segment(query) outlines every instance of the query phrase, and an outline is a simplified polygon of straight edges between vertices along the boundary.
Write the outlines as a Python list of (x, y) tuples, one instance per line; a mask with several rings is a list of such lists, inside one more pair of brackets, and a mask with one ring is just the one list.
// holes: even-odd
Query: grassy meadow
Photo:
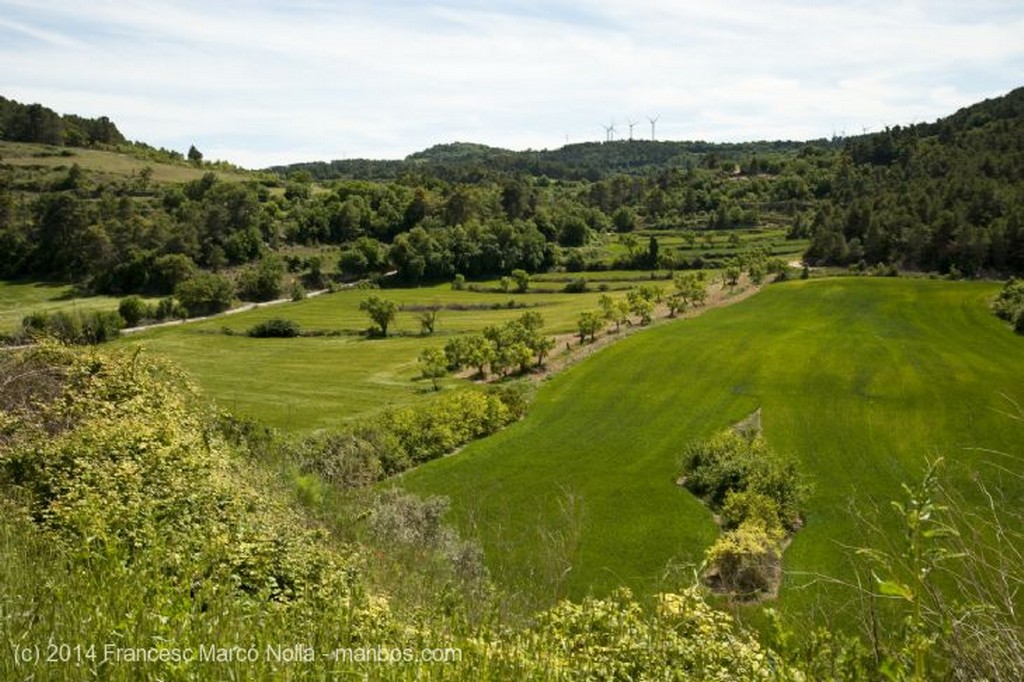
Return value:
[(43, 311), (52, 313), (58, 311), (71, 312), (78, 310), (85, 312), (96, 310), (117, 310), (119, 299), (115, 297), (97, 295), (84, 297), (76, 295), (73, 286), (66, 284), (32, 281), (34, 282), (0, 282), (0, 333), (12, 332), (19, 328), (23, 318), (31, 312)]
[[(126, 177), (137, 176), (148, 166), (152, 172), (151, 181), (157, 183), (182, 183), (201, 178), (208, 170), (181, 164), (160, 163), (128, 154), (93, 149), (62, 147), (49, 147), (42, 145), (4, 141), (0, 141), (0, 162), (16, 168), (24, 173), (33, 172), (44, 177), (56, 173), (65, 173), (73, 164), (77, 164), (97, 180), (108, 179), (122, 180)], [(218, 171), (217, 176), (225, 180), (242, 181), (252, 178), (242, 173)]]
[(685, 445), (726, 427), (760, 407), (765, 435), (774, 449), (794, 455), (813, 487), (804, 526), (784, 555), (786, 574), (778, 606), (787, 614), (823, 612), (841, 624), (848, 593), (832, 581), (852, 579), (849, 546), (874, 542), (853, 510), (889, 509), (889, 500), (901, 499), (901, 483), (915, 483), (930, 458), (946, 457), (947, 471), (970, 499), (975, 473), (1018, 505), (1024, 493), (1019, 462), (988, 454), (984, 449), (1020, 454), (1021, 425), (1005, 415), (1010, 399), (1024, 400), (1024, 342), (987, 309), (997, 284), (898, 279), (845, 278), (774, 285), (748, 301), (630, 337), (549, 380), (538, 393), (527, 418), (503, 432), (403, 475), (398, 484), (416, 493), (449, 495), (461, 530), (481, 539), (496, 577), (531, 603), (607, 590), (623, 583), (644, 592), (688, 582), (717, 530), (708, 511), (676, 483)]
[[(418, 354), (426, 347), (441, 347), (454, 335), (480, 332), (485, 327), (514, 319), (529, 310), (542, 314), (547, 335), (574, 332), (579, 311), (598, 308), (599, 290), (578, 294), (554, 293), (505, 293), (494, 290), (494, 283), (482, 283), (483, 291), (453, 290), (449, 284), (403, 289), (367, 290), (349, 289), (292, 303), (260, 307), (250, 311), (182, 325), (155, 329), (123, 338), (116, 344), (141, 345), (184, 366), (222, 407), (282, 429), (299, 432), (325, 428), (393, 406), (403, 405), (432, 397), (429, 382), (419, 380)], [(371, 323), (358, 304), (374, 294), (407, 308), (399, 311), (386, 339), (371, 339), (362, 334)], [(304, 332), (319, 332), (323, 335), (284, 339), (256, 339), (245, 336), (245, 331), (260, 322), (277, 316), (298, 322)], [(441, 306), (434, 336), (420, 336), (419, 310), (422, 306)], [(624, 296), (613, 287), (610, 296)], [(449, 384), (465, 381), (451, 378)], [(668, 289), (671, 283), (659, 282)]]

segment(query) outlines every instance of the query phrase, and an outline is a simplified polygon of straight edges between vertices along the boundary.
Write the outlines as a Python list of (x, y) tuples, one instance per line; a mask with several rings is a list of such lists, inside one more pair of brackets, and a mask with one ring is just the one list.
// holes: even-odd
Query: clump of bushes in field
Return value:
[(249, 328), (246, 333), (248, 337), (259, 338), (293, 338), (299, 336), (301, 332), (300, 326), (295, 322), (291, 320), (282, 318), (273, 318), (268, 320), (261, 322)]
[(782, 546), (787, 534), (795, 532), (801, 524), (801, 507), (807, 488), (799, 475), (794, 462), (775, 453), (760, 434), (729, 429), (689, 447), (684, 456), (684, 486), (704, 501), (719, 517), (724, 533), (709, 549), (705, 557), (705, 579), (713, 587), (741, 598), (755, 598), (772, 592), (780, 579)]
[(503, 376), (515, 371), (525, 373), (533, 366), (540, 366), (554, 345), (553, 339), (542, 334), (543, 318), (538, 312), (530, 311), (516, 319), (499, 326), (488, 326), (481, 334), (454, 337), (445, 345), (444, 350), (450, 370), (457, 371), (465, 367), (476, 368), (480, 377), (485, 379), (487, 367), (493, 373)]
[(316, 435), (305, 440), (296, 446), (290, 456), (304, 472), (317, 474), (330, 483), (348, 488), (362, 487), (396, 474), (421, 463), (444, 456), (470, 441), (493, 433), (520, 418), (525, 413), (526, 403), (520, 390), (512, 386), (491, 387), (488, 391), (470, 390), (442, 394), (427, 405), (386, 411), (375, 419), (336, 432)]
[(128, 327), (136, 326), (147, 320), (157, 322), (169, 319), (186, 318), (188, 313), (174, 297), (164, 297), (155, 304), (149, 304), (141, 297), (137, 295), (131, 295), (119, 300), (118, 312)]
[(1018, 333), (1024, 333), (1024, 279), (1011, 278), (1006, 283), (994, 302), (993, 307), (997, 315), (1011, 323)]
[(81, 345), (102, 343), (116, 338), (125, 324), (118, 312), (112, 311), (92, 311), (86, 312), (78, 310), (72, 312), (57, 311), (52, 313), (41, 311), (32, 313), (22, 319), (22, 334), (29, 337), (48, 336), (66, 343)]

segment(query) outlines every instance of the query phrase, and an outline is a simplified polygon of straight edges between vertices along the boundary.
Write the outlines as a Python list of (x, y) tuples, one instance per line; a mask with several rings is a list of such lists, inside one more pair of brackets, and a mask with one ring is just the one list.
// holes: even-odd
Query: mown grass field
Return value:
[(900, 483), (915, 483), (929, 459), (944, 456), (947, 472), (971, 500), (979, 501), (969, 478), (976, 473), (1017, 504), (1024, 498), (1023, 464), (986, 453), (978, 448), (1021, 454), (1024, 426), (1003, 414), (1012, 407), (1006, 396), (1024, 401), (1024, 342), (991, 314), (987, 304), (999, 287), (990, 283), (846, 278), (775, 285), (745, 302), (629, 337), (544, 384), (524, 421), (457, 454), (405, 473), (399, 484), (417, 493), (449, 495), (458, 525), (483, 542), (493, 574), (530, 603), (605, 591), (623, 583), (644, 592), (689, 582), (704, 550), (718, 533), (709, 513), (677, 483), (682, 450), (688, 443), (727, 427), (760, 406), (766, 438), (777, 450), (794, 455), (813, 486), (804, 527), (787, 550), (780, 606), (786, 614), (823, 613), (841, 623), (850, 592), (831, 581), (852, 579), (849, 546), (872, 543), (856, 513), (889, 512), (889, 501), (902, 498)]
[[(417, 288), (373, 290), (348, 289), (299, 302), (276, 305), (214, 319), (148, 331), (122, 339), (116, 344), (139, 344), (184, 366), (222, 407), (292, 432), (325, 428), (390, 407), (431, 398), (428, 382), (416, 380), (420, 372), (416, 358), (424, 347), (442, 346), (452, 335), (480, 332), (484, 327), (517, 318), (529, 309), (543, 315), (545, 334), (574, 332), (579, 311), (597, 308), (598, 290), (580, 294), (453, 291), (448, 284)], [(370, 339), (360, 334), (371, 325), (368, 316), (359, 310), (359, 303), (374, 294), (406, 307), (446, 306), (438, 312), (435, 335), (420, 337), (419, 310), (400, 310), (387, 339)], [(298, 322), (303, 331), (334, 334), (286, 339), (254, 339), (243, 335), (254, 324), (277, 316)], [(624, 296), (624, 292), (611, 291), (612, 297)], [(465, 381), (451, 378), (449, 384)], [(483, 283), (490, 290), (495, 284)], [(668, 290), (670, 283), (660, 282)]]

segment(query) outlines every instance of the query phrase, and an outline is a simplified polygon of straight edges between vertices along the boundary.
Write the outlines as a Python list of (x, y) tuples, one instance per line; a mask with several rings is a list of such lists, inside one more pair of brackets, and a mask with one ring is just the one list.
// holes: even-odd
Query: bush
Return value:
[(1024, 279), (1011, 278), (1006, 283), (993, 304), (993, 309), (999, 317), (1008, 321), (1018, 333), (1024, 333)]
[(581, 277), (579, 278), (575, 278), (571, 280), (564, 286), (563, 291), (566, 293), (585, 293), (588, 289), (587, 279)]
[(285, 268), (281, 259), (275, 256), (267, 256), (260, 260), (259, 263), (244, 270), (238, 279), (238, 292), (240, 297), (245, 300), (256, 301), (266, 301), (273, 300), (279, 297), (282, 291), (281, 280), (284, 274)]
[(248, 336), (256, 338), (292, 338), (300, 335), (300, 328), (298, 324), (291, 320), (280, 318), (273, 318), (257, 324), (252, 327), (246, 332)]
[(127, 326), (135, 326), (144, 318), (152, 316), (149, 311), (149, 307), (142, 298), (136, 295), (132, 295), (122, 299), (119, 304), (118, 311)]
[(785, 535), (779, 528), (769, 528), (755, 521), (746, 521), (719, 538), (708, 550), (705, 557), (706, 564), (705, 577), (713, 587), (740, 597), (752, 597), (771, 592), (778, 581), (781, 570), (781, 551), (780, 544)]
[(102, 343), (118, 337), (125, 323), (117, 311), (92, 311), (88, 312), (76, 311), (72, 313), (61, 311), (50, 313), (39, 311), (26, 316), (22, 321), (22, 326), (25, 333), (31, 336), (50, 336), (65, 343), (81, 345)]
[[(759, 434), (744, 435), (730, 429), (713, 436), (706, 441), (690, 446), (684, 455), (685, 487), (706, 502), (714, 511), (721, 511), (730, 493), (756, 493), (770, 499), (778, 508), (779, 521), (782, 527), (791, 530), (798, 526), (802, 502), (806, 494), (806, 485), (796, 471), (795, 463), (773, 452)], [(762, 507), (749, 497), (736, 500), (732, 507), (738, 510), (740, 502), (750, 509)]]
[(525, 399), (521, 392), (506, 387), (485, 392), (473, 390), (445, 393), (424, 407), (409, 408), (387, 411), (375, 420), (331, 434), (319, 435), (302, 442), (290, 455), (303, 472), (317, 473), (330, 482), (343, 487), (361, 487), (401, 472), (417, 464), (441, 457), (470, 441), (490, 434), (521, 417), (525, 409)]
[(229, 308), (234, 294), (234, 288), (230, 281), (224, 277), (210, 273), (201, 272), (194, 277), (179, 284), (175, 290), (175, 297), (190, 315), (198, 316), (218, 313)]

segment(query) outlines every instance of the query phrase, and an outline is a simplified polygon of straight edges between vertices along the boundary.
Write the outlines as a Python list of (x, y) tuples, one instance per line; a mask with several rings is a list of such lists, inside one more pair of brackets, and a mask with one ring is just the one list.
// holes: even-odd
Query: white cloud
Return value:
[(193, 0), (69, 3), (52, 0), (0, 0), (0, 79), (9, 98), (42, 102), (64, 112), (111, 116), (129, 136), (180, 150), (194, 142), (208, 155), (252, 165), (340, 157), (400, 157), (434, 143), (463, 139), (514, 148), (540, 148), (605, 137), (601, 125), (616, 119), (620, 136), (628, 135), (627, 117), (643, 122), (634, 133), (650, 134), (646, 116), (660, 114), (658, 137), (719, 139), (807, 138), (934, 118), (971, 102), (1009, 90), (1024, 70), (1024, 8), (998, 2), (835, 2), (734, 0), (730, 3), (665, 0), (569, 2), (514, 1), (492, 3), (440, 0), (428, 5), (400, 0), (205, 2)]

